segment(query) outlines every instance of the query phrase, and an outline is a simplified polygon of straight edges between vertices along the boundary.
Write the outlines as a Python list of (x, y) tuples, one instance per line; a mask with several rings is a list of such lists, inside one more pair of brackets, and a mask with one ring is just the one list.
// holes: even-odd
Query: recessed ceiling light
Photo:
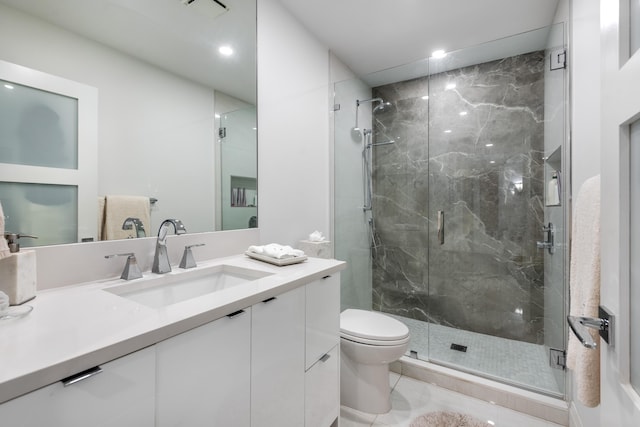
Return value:
[(425, 95), (421, 97), (421, 99), (426, 100), (430, 99), (429, 98), (429, 96), (427, 95)]
[(492, 160), (488, 163), (493, 164), (497, 163), (493, 160)]
[(445, 90), (451, 90), (455, 88), (456, 88), (456, 83), (449, 83), (445, 86)]
[(434, 51), (433, 51), (431, 55), (433, 59), (434, 58), (437, 59), (442, 58), (446, 56), (446, 54), (445, 50), (439, 49)]
[(9, 84), (4, 84), (4, 87), (8, 89), (14, 89), (14, 86), (13, 86)]
[(445, 133), (450, 133), (453, 131), (449, 129), (448, 129), (443, 132)]
[(461, 116), (465, 116), (469, 113), (466, 111), (462, 111), (458, 114)]
[(233, 54), (234, 53), (233, 49), (229, 46), (224, 45), (226, 46), (221, 46), (219, 49), (219, 53), (225, 56), (229, 56)]
[(495, 145), (492, 143), (488, 143), (484, 145), (487, 147), (491, 147)]

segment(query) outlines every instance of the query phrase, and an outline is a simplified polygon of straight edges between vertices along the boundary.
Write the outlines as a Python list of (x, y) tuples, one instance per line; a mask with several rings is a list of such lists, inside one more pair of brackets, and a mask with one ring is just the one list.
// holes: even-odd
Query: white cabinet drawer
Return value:
[(315, 363), (306, 373), (305, 384), (305, 427), (329, 427), (339, 415), (339, 346), (335, 346)]
[(306, 342), (305, 369), (308, 369), (319, 360), (319, 358), (339, 343), (340, 301), (340, 277), (338, 273), (315, 281), (306, 285)]
[(0, 405), (0, 424), (13, 427), (40, 427), (45, 426), (84, 427), (88, 426), (103, 427), (154, 427), (155, 387), (155, 347), (150, 347), (101, 365), (102, 372), (79, 381), (65, 387), (62, 382), (55, 383)]

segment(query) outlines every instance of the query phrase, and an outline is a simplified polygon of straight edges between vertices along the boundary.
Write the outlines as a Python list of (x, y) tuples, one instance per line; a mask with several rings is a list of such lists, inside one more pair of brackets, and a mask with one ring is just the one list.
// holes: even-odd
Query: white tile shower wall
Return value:
[(329, 88), (329, 49), (314, 38), (277, 0), (258, 0), (258, 117), (259, 201), (259, 224), (263, 243), (275, 242), (292, 245), (305, 238), (315, 229), (329, 235), (329, 140), (328, 136), (329, 110), (328, 94)]
[[(161, 221), (166, 218), (180, 218), (189, 231), (213, 230), (214, 226), (214, 206), (213, 191), (202, 191), (202, 182), (214, 182), (214, 155), (211, 141), (214, 130), (214, 90), (184, 79), (102, 45), (0, 4), (0, 43), (1, 59), (89, 85), (98, 88), (99, 109), (98, 118), (98, 194), (115, 194), (146, 195), (158, 198), (159, 202), (152, 212), (152, 230), (157, 230)], [(157, 150), (158, 146), (180, 141), (181, 161), (189, 165), (190, 172), (177, 180), (165, 172), (176, 167), (175, 156), (166, 150)], [(183, 200), (198, 200), (198, 213), (189, 205)], [(145, 120), (135, 120), (139, 111), (145, 111)], [(171, 99), (175, 104), (166, 105), (165, 99)], [(183, 198), (170, 197), (169, 194), (180, 194)], [(121, 171), (136, 171), (132, 175)], [(121, 99), (128, 99), (124, 105)], [(201, 215), (205, 208), (209, 211)]]

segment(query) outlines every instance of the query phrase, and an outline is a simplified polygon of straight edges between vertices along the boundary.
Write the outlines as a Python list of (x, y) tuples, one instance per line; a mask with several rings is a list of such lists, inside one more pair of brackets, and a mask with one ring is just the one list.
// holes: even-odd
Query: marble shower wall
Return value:
[[(536, 248), (544, 218), (543, 198), (544, 108), (544, 55), (542, 51), (512, 57), (412, 80), (374, 88), (374, 94), (391, 103), (394, 108), (374, 116), (374, 143), (393, 140), (395, 144), (375, 146), (374, 151), (374, 218), (379, 245), (374, 252), (373, 271), (373, 309), (481, 333), (540, 344), (544, 342), (544, 274), (542, 253)], [(440, 245), (436, 231), (438, 211), (444, 211), (446, 240)]]

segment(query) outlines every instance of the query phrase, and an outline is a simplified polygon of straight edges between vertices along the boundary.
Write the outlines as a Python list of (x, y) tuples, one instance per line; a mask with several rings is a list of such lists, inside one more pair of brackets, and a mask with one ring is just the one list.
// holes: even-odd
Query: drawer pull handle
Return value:
[(321, 278), (324, 279), (322, 280), (327, 279), (331, 277), (331, 275), (327, 275)]
[(331, 357), (330, 354), (327, 353), (325, 354), (319, 359), (321, 362), (325, 362)]
[(245, 311), (241, 309), (241, 310), (236, 311), (231, 313), (226, 316), (229, 318), (233, 318), (240, 315), (244, 313)]
[(272, 301), (278, 299), (275, 297), (271, 297), (262, 301), (264, 303), (268, 303)]
[(91, 368), (76, 374), (63, 379), (61, 381), (64, 387), (66, 387), (94, 376), (102, 372), (102, 369), (98, 366)]

